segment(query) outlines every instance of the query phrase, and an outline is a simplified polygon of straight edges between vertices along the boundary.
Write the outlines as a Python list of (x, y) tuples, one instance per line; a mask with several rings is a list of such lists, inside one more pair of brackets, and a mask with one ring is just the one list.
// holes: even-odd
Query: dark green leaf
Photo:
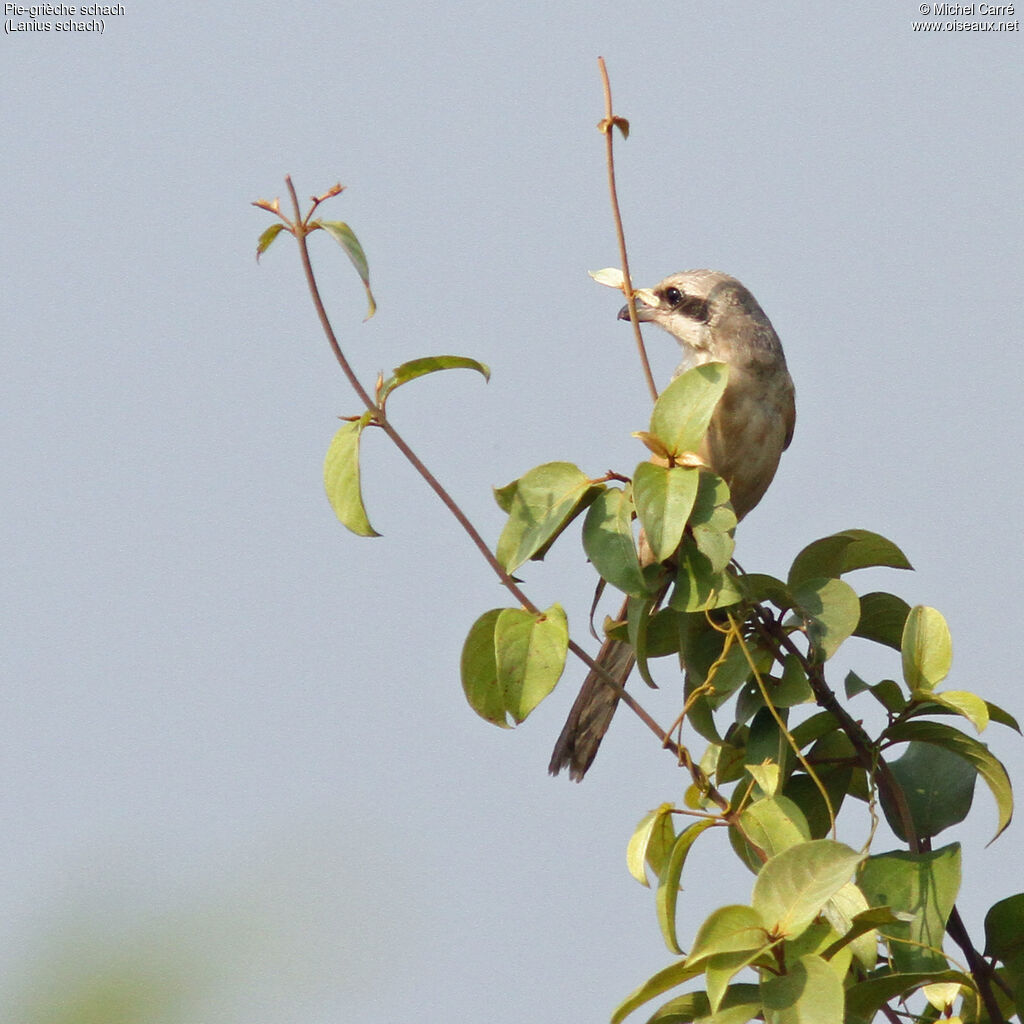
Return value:
[[(978, 771), (963, 758), (940, 747), (912, 741), (901, 757), (890, 762), (890, 770), (902, 790), (918, 839), (932, 838), (947, 828), (964, 820), (971, 808)], [(898, 838), (907, 841), (899, 814), (889, 798), (887, 788), (881, 789), (881, 803), (889, 825)]]
[(998, 814), (998, 825), (993, 841), (1010, 823), (1013, 810), (1013, 800), (1010, 780), (1002, 763), (992, 755), (987, 746), (974, 738), (943, 723), (917, 720), (899, 722), (884, 731), (883, 738), (891, 742), (918, 741), (941, 747), (961, 757), (974, 767), (987, 784), (996, 801)]
[(986, 956), (995, 957), (1005, 963), (1024, 952), (1024, 893), (1001, 899), (991, 907), (986, 915), (984, 925), (986, 942), (984, 951)]
[[(831, 830), (833, 817), (838, 815), (849, 790), (853, 770), (854, 752), (852, 745), (844, 733), (835, 730), (826, 734), (814, 743), (806, 757), (813, 768), (818, 782), (801, 771), (794, 772), (785, 784), (784, 794), (797, 804), (807, 819), (811, 838), (824, 838)], [(823, 786), (828, 797), (827, 805), (817, 783)]]
[(627, 635), (635, 653), (637, 670), (646, 684), (652, 688), (657, 688), (648, 666), (647, 636), (648, 626), (651, 620), (651, 613), (655, 603), (652, 598), (639, 598), (629, 597), (627, 604)]
[(960, 849), (957, 843), (935, 851), (920, 853), (898, 851), (872, 856), (865, 861), (859, 873), (858, 884), (872, 907), (888, 906), (894, 911), (912, 915), (912, 920), (879, 926), (879, 930), (888, 940), (893, 967), (900, 972), (942, 970), (947, 962), (941, 952), (946, 923), (960, 887)]
[(339, 521), (351, 531), (359, 536), (372, 537), (379, 536), (368, 520), (361, 493), (359, 461), (359, 450), (362, 431), (369, 421), (371, 414), (367, 413), (357, 420), (345, 423), (336, 433), (326, 454), (324, 468), (324, 484), (328, 499)]
[(939, 969), (934, 971), (882, 974), (854, 984), (846, 992), (846, 1010), (848, 1019), (854, 1022), (873, 1021), (879, 1009), (891, 999), (906, 999), (922, 986), (933, 983), (956, 982), (973, 989), (974, 983), (971, 977), (957, 971)]
[(897, 596), (883, 592), (871, 592), (860, 597), (861, 613), (855, 635), (901, 651), (903, 632), (910, 607), (906, 602)]
[(317, 224), (328, 232), (338, 243), (343, 249), (357, 271), (366, 291), (369, 307), (366, 319), (372, 317), (376, 310), (376, 304), (370, 288), (368, 263), (363, 249), (352, 229), (345, 222), (326, 221), (312, 222)]
[(786, 611), (792, 608), (794, 604), (794, 600), (786, 584), (772, 576), (765, 574), (751, 573), (740, 575), (738, 582), (746, 599), (758, 603), (769, 601), (781, 611)]
[(839, 723), (831, 712), (820, 711), (791, 729), (791, 734), (799, 750), (819, 739), (823, 736), (839, 729)]
[[(782, 779), (788, 775), (792, 756), (792, 747), (770, 711), (765, 707), (757, 713), (751, 723), (747, 744), (745, 760), (746, 765), (758, 765), (769, 763), (779, 766)], [(788, 713), (783, 709), (781, 716), (784, 724)]]
[(835, 579), (848, 572), (862, 568), (880, 566), (904, 569), (913, 568), (902, 551), (894, 544), (878, 534), (866, 530), (852, 529), (837, 533), (813, 542), (799, 553), (793, 563), (788, 576), (790, 586), (821, 577)]
[(715, 570), (709, 558), (699, 550), (692, 536), (686, 535), (678, 551), (676, 578), (669, 605), (678, 611), (695, 612), (737, 604), (742, 598), (733, 579), (727, 572)]

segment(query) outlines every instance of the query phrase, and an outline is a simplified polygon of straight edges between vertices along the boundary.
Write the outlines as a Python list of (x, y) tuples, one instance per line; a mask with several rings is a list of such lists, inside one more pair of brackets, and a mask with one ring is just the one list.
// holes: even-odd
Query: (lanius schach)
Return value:
[[(683, 357), (672, 379), (692, 367), (716, 360), (729, 366), (728, 383), (712, 417), (700, 454), (704, 462), (728, 484), (734, 511), (739, 520), (758, 504), (774, 477), (782, 452), (791, 444), (795, 421), (795, 392), (779, 338), (764, 311), (747, 288), (731, 276), (718, 271), (694, 270), (671, 275), (645, 294), (657, 302), (636, 301), (637, 319), (663, 328), (679, 342)], [(555, 747), (549, 767), (553, 775), (568, 766), (571, 778), (579, 782), (590, 766), (617, 706), (618, 694), (593, 671), (586, 678)], [(631, 645), (607, 638), (595, 660), (623, 686), (636, 660)], [(618, 319), (629, 319), (628, 307), (622, 307)]]

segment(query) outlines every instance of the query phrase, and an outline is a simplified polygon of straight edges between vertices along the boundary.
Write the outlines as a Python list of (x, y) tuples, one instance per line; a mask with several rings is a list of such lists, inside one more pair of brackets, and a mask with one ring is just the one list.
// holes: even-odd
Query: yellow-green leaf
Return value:
[(463, 647), (460, 666), (463, 689), (468, 702), (475, 712), (487, 721), (502, 728), (509, 728), (504, 696), (498, 682), (497, 663), (494, 636), (496, 622), (503, 609), (497, 608), (488, 611), (479, 617), (471, 628)]
[(952, 662), (952, 642), (950, 632), (943, 616), (935, 608), (919, 605), (911, 609), (904, 628), (902, 642), (902, 658), (904, 678), (911, 691), (930, 691), (949, 674)]
[(350, 227), (345, 222), (331, 221), (313, 222), (326, 230), (338, 243), (346, 253), (356, 270), (364, 286), (368, 301), (368, 312), (365, 319), (372, 317), (376, 310), (376, 303), (370, 288), (368, 264), (365, 253), (358, 239)]
[(679, 376), (661, 393), (652, 411), (649, 433), (660, 440), (673, 456), (697, 451), (702, 443), (715, 408), (725, 388), (729, 369), (724, 363), (710, 362), (692, 368)]
[(505, 709), (515, 722), (522, 722), (539, 703), (551, 692), (563, 672), (568, 648), (568, 626), (564, 610), (557, 603), (538, 616), (523, 609), (505, 609), (498, 615), (494, 628), (494, 638), (498, 684), (503, 694)]
[(266, 252), (277, 237), (281, 231), (285, 230), (285, 226), (279, 222), (271, 225), (259, 235), (256, 257), (258, 261), (262, 254)]
[(627, 847), (627, 866), (631, 875), (645, 887), (650, 887), (646, 869), (648, 864), (652, 864), (659, 875), (675, 838), (675, 834), (672, 822), (673, 805), (666, 802), (644, 816), (631, 837)]
[(348, 529), (360, 536), (374, 537), (379, 535), (369, 523), (361, 495), (359, 461), (359, 447), (362, 431), (371, 417), (367, 412), (359, 419), (345, 424), (337, 431), (327, 451), (324, 467), (324, 483), (328, 499), (338, 518)]
[(408, 361), (395, 368), (392, 375), (381, 387), (379, 399), (382, 402), (386, 400), (390, 393), (398, 387), (416, 378), (439, 371), (460, 368), (466, 368), (474, 370), (481, 374), (487, 382), (490, 378), (490, 369), (484, 364), (472, 358), (452, 355), (440, 355), (420, 358)]
[(697, 838), (715, 822), (711, 819), (706, 819), (690, 825), (676, 837), (666, 865), (660, 874), (656, 898), (656, 909), (663, 937), (670, 951), (679, 955), (683, 954), (676, 935), (676, 907), (682, 871), (688, 854)]
[(678, 547), (696, 498), (700, 475), (699, 469), (679, 467), (668, 468), (644, 461), (637, 466), (633, 480), (633, 498), (637, 513), (643, 527), (655, 561), (662, 562), (668, 559)]

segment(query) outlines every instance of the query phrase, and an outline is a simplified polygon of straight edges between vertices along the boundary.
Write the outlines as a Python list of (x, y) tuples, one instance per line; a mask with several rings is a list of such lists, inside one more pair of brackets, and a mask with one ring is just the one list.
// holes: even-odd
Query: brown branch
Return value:
[[(878, 784), (896, 810), (910, 852), (920, 853), (927, 844), (919, 839), (902, 789), (893, 775), (887, 762), (863, 728), (841, 705), (825, 679), (822, 665), (807, 658), (772, 616), (758, 606), (755, 610), (760, 627), (783, 648), (798, 659), (807, 676), (818, 705), (833, 715), (853, 745), (859, 761), (869, 774), (877, 777)], [(974, 946), (955, 904), (946, 923), (947, 933), (963, 952), (973, 975), (991, 1024), (1004, 1024), (1005, 1020), (992, 987), (993, 970)]]

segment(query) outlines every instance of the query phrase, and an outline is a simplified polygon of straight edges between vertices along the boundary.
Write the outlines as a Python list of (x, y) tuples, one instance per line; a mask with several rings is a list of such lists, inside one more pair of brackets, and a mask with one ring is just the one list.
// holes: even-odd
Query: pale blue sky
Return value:
[[(339, 527), (320, 489), (321, 458), (341, 414), (359, 411), (318, 331), (287, 239), (255, 265), (254, 242), (269, 220), (248, 203), (282, 193), (285, 172), (306, 196), (341, 180), (350, 189), (328, 209), (354, 226), (369, 255), (380, 314), (366, 325), (360, 284), (326, 238), (313, 248), (337, 328), (364, 381), (413, 356), (455, 351), (489, 363), (491, 384), (465, 373), (419, 381), (389, 403), (394, 420), (492, 540), (502, 525), (489, 491), (539, 462), (568, 458), (590, 472), (630, 471), (644, 452), (629, 433), (647, 425), (647, 397), (616, 297), (585, 274), (618, 261), (605, 188), (597, 55), (605, 55), (630, 140), (618, 146), (620, 194), (637, 284), (700, 265), (731, 271), (754, 291), (781, 335), (798, 392), (797, 434), (768, 498), (739, 530), (737, 555), (747, 569), (781, 574), (808, 540), (850, 526), (874, 529), (900, 543), (918, 571), (851, 580), (941, 608), (954, 631), (954, 687), (975, 690), (1021, 714), (1017, 618), (1021, 512), (1022, 34), (913, 32), (918, 3), (589, 3), (159, 4), (144, 0), (97, 35), (5, 34), (0, 156), (3, 186), (3, 407), (0, 778), (0, 1005), (10, 1006), (57, 985), (47, 973), (58, 958), (70, 973), (156, 971), (189, 991), (173, 1022), (289, 1024), (431, 1020), (599, 1022), (633, 986), (670, 961), (657, 932), (652, 898), (626, 876), (623, 850), (634, 823), (653, 805), (680, 797), (681, 775), (623, 713), (583, 786), (546, 777), (547, 756), (583, 673), (573, 664), (553, 698), (516, 732), (493, 730), (468, 711), (457, 680), (461, 641), (477, 614), (506, 600), (453, 523), (379, 436), (366, 445), (366, 500), (382, 540), (359, 540)], [(988, 903), (1019, 888), (1020, 825), (984, 851), (996, 816), (980, 789), (971, 826), (946, 834), (965, 843), (965, 917), (975, 933)], [(579, 546), (522, 572), (537, 604), (562, 600), (582, 641), (591, 585)], [(751, 883), (717, 837), (695, 856), (694, 871), (722, 872), (718, 890), (701, 877), (681, 897), (684, 936), (716, 905), (747, 900)], [(1020, 738), (995, 728), (985, 736), (1019, 782), (1024, 773)], [(899, 672), (895, 660), (862, 649), (853, 662), (873, 679)], [(650, 332), (647, 342), (663, 379), (676, 362), (671, 339)], [(677, 699), (669, 679), (649, 706), (667, 722)]]

